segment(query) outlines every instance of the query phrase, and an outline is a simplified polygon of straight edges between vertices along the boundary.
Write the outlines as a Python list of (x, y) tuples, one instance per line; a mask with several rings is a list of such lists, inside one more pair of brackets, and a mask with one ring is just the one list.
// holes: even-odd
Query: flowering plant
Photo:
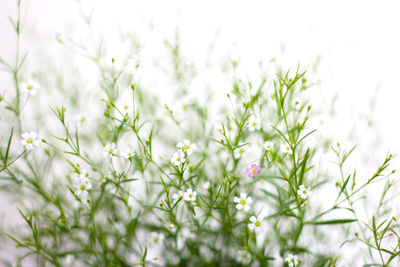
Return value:
[[(0, 158), (0, 178), (9, 190), (19, 192), (17, 201), (23, 201), (18, 210), (25, 223), (23, 232), (8, 228), (6, 237), (18, 246), (16, 262), (36, 261), (37, 266), (246, 266), (337, 266), (341, 260), (358, 260), (341, 253), (351, 244), (358, 243), (366, 264), (386, 266), (399, 263), (399, 227), (395, 217), (387, 217), (390, 199), (386, 197), (394, 183), (388, 178), (394, 171), (387, 171), (392, 155), (388, 154), (369, 179), (358, 178), (355, 171), (347, 173), (344, 166), (354, 148), (347, 150), (340, 145), (317, 146), (308, 140), (318, 133), (307, 122), (312, 119), (312, 109), (305, 96), (311, 86), (300, 69), (262, 75), (258, 82), (245, 82), (235, 75), (236, 62), (230, 62), (225, 74), (231, 78), (230, 90), (219, 111), (210, 112), (208, 104), (195, 100), (184, 100), (188, 93), (180, 91), (193, 76), (179, 53), (179, 44), (166, 43), (171, 48), (173, 61), (173, 80), (177, 86), (178, 103), (186, 101), (184, 114), (180, 114), (166, 104), (162, 109), (159, 101), (136, 76), (141, 66), (135, 58), (133, 69), (128, 69), (128, 63), (117, 66), (113, 57), (111, 68), (100, 52), (87, 58), (100, 70), (92, 104), (99, 112), (92, 112), (88, 124), (87, 103), (79, 103), (73, 93), (67, 95), (63, 83), (57, 85), (63, 101), (60, 106), (45, 97), (46, 87), (53, 82), (48, 76), (34, 75), (36, 79), (21, 79), (32, 75), (21, 71), (29, 59), (21, 58), (17, 49), (15, 69), (2, 58), (0, 62), (14, 78), (14, 94), (4, 97), (7, 115), (1, 135)], [(377, 210), (366, 222), (360, 219), (357, 204), (370, 184), (385, 184)], [(324, 158), (316, 157), (328, 147), (337, 158), (338, 172), (322, 169)], [(22, 103), (37, 101), (41, 95), (50, 105), (49, 109), (39, 110)], [(88, 48), (70, 40), (60, 42), (67, 47), (89, 52)], [(326, 188), (335, 195), (331, 202), (320, 194)], [(43, 122), (42, 114), (57, 121), (57, 127)], [(19, 16), (14, 23), (18, 41), (21, 33)], [(27, 122), (27, 113), (35, 113), (39, 119)], [(325, 177), (338, 177), (336, 184)], [(338, 236), (331, 236), (331, 229), (337, 232)], [(80, 96), (86, 93), (79, 89)]]

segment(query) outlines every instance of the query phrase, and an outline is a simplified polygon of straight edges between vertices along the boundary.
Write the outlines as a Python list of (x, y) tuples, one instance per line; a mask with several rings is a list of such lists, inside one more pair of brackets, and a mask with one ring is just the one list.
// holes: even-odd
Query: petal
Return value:
[(240, 198), (243, 199), (245, 199), (247, 196), (247, 194), (243, 192), (240, 193)]
[(246, 203), (250, 204), (253, 203), (252, 198), (251, 197), (247, 197), (246, 199)]
[(240, 204), (237, 204), (236, 207), (239, 211), (240, 210), (244, 207)]
[(252, 222), (256, 222), (257, 220), (258, 219), (254, 216), (252, 216), (248, 219)]
[(234, 202), (239, 203), (240, 201), (240, 199), (239, 198), (235, 196), (233, 199)]
[(251, 230), (253, 230), (255, 227), (255, 225), (253, 224), (248, 224), (248, 228)]

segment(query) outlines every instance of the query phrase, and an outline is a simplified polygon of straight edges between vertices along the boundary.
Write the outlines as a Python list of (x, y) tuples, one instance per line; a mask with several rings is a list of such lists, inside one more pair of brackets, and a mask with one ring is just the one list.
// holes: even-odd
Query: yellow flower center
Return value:
[(113, 149), (109, 149), (108, 153), (111, 154), (113, 154)]
[(257, 125), (254, 121), (252, 124), (253, 127), (256, 127)]
[(83, 191), (87, 188), (86, 187), (85, 185), (81, 185), (80, 188), (81, 191)]
[(182, 148), (183, 151), (185, 151), (189, 149), (189, 146), (188, 145), (184, 145)]
[(27, 89), (30, 90), (34, 89), (33, 88), (33, 86), (31, 85), (27, 85)]
[(80, 119), (80, 123), (84, 123), (86, 120), (86, 118), (85, 117), (81, 117)]
[(32, 144), (33, 142), (32, 138), (28, 138), (26, 141), (27, 143)]
[(254, 174), (258, 171), (256, 169), (252, 169), (252, 173)]
[(241, 205), (245, 205), (246, 203), (247, 202), (243, 199), (241, 199), (240, 202)]
[(176, 161), (180, 162), (182, 160), (180, 159), (182, 158), (178, 157), (177, 156)]
[(257, 221), (253, 224), (257, 227), (260, 227), (261, 224), (260, 221)]
[(240, 150), (239, 148), (239, 154), (244, 154), (245, 152), (245, 150), (241, 148)]
[(154, 243), (158, 243), (159, 239), (158, 237), (155, 237), (153, 240)]
[(190, 197), (188, 198), (192, 198), (193, 195), (191, 194), (187, 195)]

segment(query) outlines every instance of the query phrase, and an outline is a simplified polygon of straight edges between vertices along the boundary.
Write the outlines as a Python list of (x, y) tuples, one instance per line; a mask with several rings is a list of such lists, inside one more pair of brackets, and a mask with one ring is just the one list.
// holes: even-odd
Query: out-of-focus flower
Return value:
[(268, 141), (265, 141), (263, 145), (264, 149), (268, 151), (271, 150), (273, 145), (272, 142)]
[(40, 86), (37, 82), (32, 79), (30, 79), (26, 82), (22, 82), (20, 85), (20, 88), (22, 92), (22, 93), (26, 94), (30, 96), (33, 96), (37, 94), (37, 90), (41, 87)]
[(183, 143), (181, 142), (177, 144), (177, 148), (180, 148), (182, 151), (187, 153), (187, 155), (191, 155), (193, 152), (193, 151), (197, 149), (197, 145), (193, 143), (189, 142), (191, 141), (187, 139), (184, 139)]
[(286, 262), (289, 267), (296, 267), (298, 264), (298, 257), (297, 255), (289, 254), (288, 254), (285, 259), (285, 264)]
[(291, 154), (293, 153), (291, 148), (290, 145), (289, 145), (285, 143), (282, 143), (280, 147), (283, 152), (287, 154)]
[(247, 124), (246, 124), (250, 131), (252, 132), (256, 130), (259, 130), (261, 127), (261, 122), (259, 118), (253, 115), (254, 116), (250, 116), (249, 120), (247, 122)]
[(112, 144), (107, 144), (104, 148), (103, 152), (103, 156), (108, 157), (110, 157), (115, 156), (116, 148), (117, 148), (115, 143), (110, 143)]
[(174, 153), (171, 159), (171, 161), (174, 165), (179, 166), (181, 166), (186, 160), (185, 154), (183, 152), (179, 151), (178, 151)]
[(251, 258), (251, 256), (248, 251), (244, 250), (240, 250), (237, 256), (237, 260), (243, 264), (248, 264), (250, 262)]

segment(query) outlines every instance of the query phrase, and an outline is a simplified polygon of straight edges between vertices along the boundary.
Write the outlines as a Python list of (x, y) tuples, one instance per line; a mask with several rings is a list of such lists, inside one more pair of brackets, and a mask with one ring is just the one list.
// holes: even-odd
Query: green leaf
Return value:
[(321, 225), (338, 224), (352, 223), (353, 222), (358, 221), (355, 219), (335, 219), (335, 220), (317, 221), (307, 222), (304, 224)]

